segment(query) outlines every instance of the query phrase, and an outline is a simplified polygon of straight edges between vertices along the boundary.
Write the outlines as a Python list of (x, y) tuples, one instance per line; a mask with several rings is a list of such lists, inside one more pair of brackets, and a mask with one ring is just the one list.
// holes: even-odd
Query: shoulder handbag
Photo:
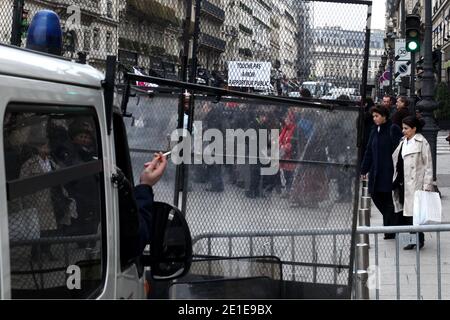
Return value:
[(397, 170), (397, 176), (394, 182), (393, 183), (393, 190), (397, 190), (399, 198), (399, 201), (403, 206), (404, 202), (404, 190), (405, 192), (404, 185), (404, 161), (402, 155), (402, 153), (403, 145), (399, 153), (396, 170)]

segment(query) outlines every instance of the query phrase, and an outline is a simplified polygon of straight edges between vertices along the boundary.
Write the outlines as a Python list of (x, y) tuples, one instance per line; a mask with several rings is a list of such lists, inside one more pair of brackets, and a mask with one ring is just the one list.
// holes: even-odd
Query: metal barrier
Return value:
[[(436, 259), (437, 264), (436, 267), (437, 287), (438, 299), (442, 300), (442, 274), (441, 243), (441, 232), (450, 232), (450, 225), (446, 224), (444, 225), (411, 226), (381, 227), (358, 227), (357, 234), (362, 235), (374, 235), (374, 239), (375, 249), (374, 253), (375, 259), (374, 267), (379, 268), (379, 251), (378, 234), (389, 233), (395, 233), (396, 235), (395, 263), (396, 285), (396, 298), (400, 300), (401, 296), (400, 273), (401, 269), (400, 262), (400, 239), (399, 235), (405, 233), (416, 233), (416, 243), (419, 243), (419, 233), (436, 233), (437, 254)], [(416, 247), (416, 270), (417, 298), (418, 300), (422, 299), (421, 290), (421, 251), (418, 245)], [(378, 301), (380, 298), (380, 292), (378, 272), (375, 272), (375, 280), (377, 285), (375, 289), (375, 297)]]
[[(196, 155), (208, 151), (208, 142), (199, 144), (198, 154), (195, 145), (196, 136), (211, 130), (221, 133), (234, 132), (249, 132), (249, 138), (229, 138), (224, 134), (224, 140), (246, 148), (242, 154), (235, 152), (234, 146), (216, 150), (214, 155), (225, 159), (228, 163), (198, 164), (187, 164), (185, 173), (178, 175), (174, 164), (155, 189), (156, 196), (164, 201), (181, 194), (173, 203), (180, 206), (185, 213), (193, 236), (218, 233), (227, 235), (228, 231), (260, 234), (268, 230), (283, 231), (280, 237), (268, 243), (267, 236), (239, 239), (240, 243), (211, 243), (209, 250), (206, 243), (203, 251), (194, 249), (196, 255), (208, 255), (227, 256), (230, 251), (235, 257), (264, 255), (270, 252), (284, 260), (291, 278), (311, 283), (316, 281), (335, 282), (349, 291), (351, 286), (353, 262), (352, 233), (346, 233), (336, 236), (307, 236), (300, 239), (293, 234), (289, 237), (283, 236), (289, 231), (317, 229), (332, 230), (355, 230), (358, 198), (357, 133), (354, 129), (358, 122), (360, 109), (349, 103), (331, 105), (324, 102), (312, 102), (306, 99), (295, 100), (277, 97), (268, 97), (246, 93), (172, 81), (153, 77), (137, 77), (127, 73), (128, 80), (152, 83), (171, 88), (176, 92), (194, 91), (189, 101), (193, 106), (195, 124), (191, 123), (194, 136), (194, 150), (190, 147), (194, 160)], [(138, 105), (131, 102), (126, 110), (134, 117), (126, 120), (130, 147), (132, 151), (131, 159), (136, 173), (153, 152), (167, 149), (167, 138), (177, 126), (177, 114), (180, 104), (178, 95), (163, 95), (155, 93), (151, 97), (141, 96)], [(258, 140), (250, 135), (257, 130), (275, 131), (273, 141), (279, 141), (275, 130), (286, 129), (287, 119), (297, 125), (293, 131), (292, 154), (285, 154), (279, 159), (281, 169), (272, 176), (262, 176), (261, 169), (270, 167), (259, 163), (253, 164), (246, 159), (258, 160), (258, 147), (255, 154), (248, 151), (250, 144)], [(171, 192), (174, 180), (178, 181), (175, 193)], [(239, 164), (238, 160), (246, 160), (245, 164)], [(342, 140), (347, 145), (342, 149)]]
[[(356, 264), (356, 282), (355, 295), (364, 299), (369, 299), (369, 291), (367, 286), (365, 285), (368, 281), (369, 255), (369, 235), (358, 235), (357, 238), (358, 243), (356, 245), (357, 259), (355, 260)], [(371, 204), (371, 200), (368, 189), (368, 179), (363, 179), (361, 184), (359, 212), (358, 217), (358, 226), (370, 226)]]
[[(436, 259), (437, 297), (440, 301), (443, 298), (442, 293), (442, 269), (441, 246), (441, 232), (450, 232), (450, 225), (412, 226), (384, 227), (363, 227), (361, 226), (357, 228), (357, 235), (362, 237), (374, 235), (374, 242), (375, 270), (372, 270), (356, 268), (355, 275), (356, 280), (353, 288), (354, 292), (353, 299), (369, 299), (369, 289), (373, 288), (369, 282), (375, 282), (375, 299), (380, 300), (380, 287), (378, 284), (383, 276), (379, 272), (379, 249), (378, 234), (391, 233), (396, 233), (395, 271), (396, 277), (396, 298), (400, 300), (401, 296), (400, 271), (401, 273), (400, 258), (400, 234), (409, 233), (415, 233), (418, 241), (418, 232), (429, 233), (436, 232), (437, 252)], [(198, 251), (205, 249), (207, 254), (213, 254), (212, 248), (214, 244), (214, 240), (225, 239), (228, 247), (228, 256), (233, 256), (233, 242), (237, 239), (248, 239), (250, 244), (249, 249), (250, 254), (254, 251), (254, 239), (264, 237), (269, 249), (267, 255), (273, 255), (273, 244), (281, 238), (286, 238), (292, 241), (296, 238), (301, 237), (310, 236), (314, 239), (321, 236), (329, 236), (333, 237), (333, 248), (336, 249), (336, 240), (338, 236), (351, 234), (351, 230), (331, 230), (319, 229), (317, 230), (304, 230), (300, 232), (257, 232), (249, 233), (239, 232), (223, 234), (224, 233), (205, 234), (199, 235), (193, 239), (194, 248)], [(298, 281), (299, 279), (295, 277), (295, 272), (288, 272), (286, 268), (293, 268), (296, 266), (303, 266), (312, 267), (313, 271), (312, 283), (318, 283), (317, 273), (320, 268), (333, 268), (334, 280), (329, 284), (339, 284), (338, 276), (346, 266), (339, 265), (338, 254), (334, 251), (335, 264), (324, 264), (314, 263), (316, 254), (314, 249), (311, 258), (313, 263), (305, 263), (280, 260), (283, 266), (283, 274), (291, 274), (291, 280)], [(417, 287), (416, 292), (418, 301), (422, 299), (421, 266), (420, 267), (421, 255), (420, 247), (416, 246), (416, 273)], [(295, 248), (297, 246), (292, 242), (290, 256), (296, 256)], [(355, 261), (360, 261), (359, 255), (361, 251), (357, 245), (356, 252), (356, 257)], [(202, 241), (206, 241), (205, 248), (199, 248), (198, 246), (202, 247)], [(369, 265), (367, 257), (366, 265)], [(371, 271), (375, 271), (373, 275)]]

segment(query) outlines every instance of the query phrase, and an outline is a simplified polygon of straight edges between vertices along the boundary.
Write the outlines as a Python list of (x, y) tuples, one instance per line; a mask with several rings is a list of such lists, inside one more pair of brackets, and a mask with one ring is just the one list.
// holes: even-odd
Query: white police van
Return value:
[(126, 299), (146, 297), (144, 267), (150, 267), (154, 278), (171, 279), (185, 274), (189, 269), (192, 250), (189, 230), (183, 217), (177, 209), (162, 203), (155, 203), (152, 218), (152, 238), (149, 254), (142, 254), (136, 250), (139, 239), (139, 214), (132, 190), (132, 174), (126, 134), (121, 115), (114, 103), (114, 75), (115, 57), (109, 57), (106, 76), (94, 68), (52, 55), (0, 44), (0, 289), (0, 299), (54, 298), (59, 299)]

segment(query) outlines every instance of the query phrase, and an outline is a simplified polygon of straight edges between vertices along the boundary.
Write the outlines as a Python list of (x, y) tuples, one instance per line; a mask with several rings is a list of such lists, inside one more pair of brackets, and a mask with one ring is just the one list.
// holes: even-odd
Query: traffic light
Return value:
[(406, 16), (406, 50), (409, 52), (419, 52), (420, 50), (420, 16), (411, 14)]
[(432, 59), (433, 69), (435, 73), (439, 73), (442, 56), (441, 50), (439, 49), (435, 49), (432, 53)]

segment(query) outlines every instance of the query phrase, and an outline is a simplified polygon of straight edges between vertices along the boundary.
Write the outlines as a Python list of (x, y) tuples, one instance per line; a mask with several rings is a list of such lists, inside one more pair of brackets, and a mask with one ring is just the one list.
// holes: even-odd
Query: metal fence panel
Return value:
[[(356, 128), (358, 113), (357, 109), (330, 111), (272, 105), (260, 101), (254, 102), (248, 101), (216, 104), (198, 101), (196, 105), (196, 119), (203, 119), (203, 128), (209, 128), (208, 122), (219, 123), (228, 128), (247, 130), (256, 124), (273, 128), (286, 129), (285, 121), (290, 117), (295, 119), (296, 132), (303, 132), (303, 136), (293, 143), (298, 150), (292, 157), (282, 157), (281, 170), (276, 176), (260, 176), (261, 165), (230, 165), (196, 166), (189, 174), (189, 181), (193, 182), (189, 193), (187, 215), (194, 236), (206, 233), (253, 232), (295, 231), (317, 229), (351, 229), (354, 215), (354, 190), (357, 174)], [(351, 236), (342, 236), (335, 244), (331, 236), (292, 237), (279, 236), (275, 237), (260, 237), (253, 239), (250, 247), (250, 237), (242, 237), (235, 239), (214, 239), (211, 254), (220, 256), (275, 255), (285, 262), (350, 266)], [(298, 281), (328, 283), (334, 283), (333, 268), (303, 267), (299, 266), (291, 267), (284, 265), (285, 271)], [(196, 252), (204, 254), (207, 236), (196, 246)], [(340, 278), (342, 284), (348, 281), (348, 275)], [(276, 121), (262, 122), (265, 118)]]

